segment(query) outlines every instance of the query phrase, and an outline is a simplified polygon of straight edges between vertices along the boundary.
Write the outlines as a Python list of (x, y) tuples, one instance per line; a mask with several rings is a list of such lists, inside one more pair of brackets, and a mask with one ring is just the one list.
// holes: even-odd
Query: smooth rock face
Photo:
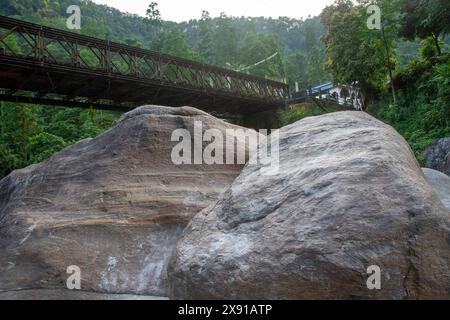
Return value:
[(423, 171), (429, 183), (433, 188), (446, 208), (450, 211), (450, 177), (438, 171), (432, 169), (424, 168), (423, 167)]
[[(278, 175), (269, 176), (261, 174), (259, 166), (248, 164), (219, 202), (195, 216), (179, 241), (169, 264), (170, 298), (179, 299), (405, 299), (450, 299), (450, 214), (443, 206), (427, 182), (407, 143), (395, 130), (363, 112), (340, 112), (317, 117), (307, 118), (280, 130), (280, 170)], [(369, 290), (367, 268), (375, 264), (381, 268), (381, 290)]]
[(429, 146), (425, 152), (425, 167), (436, 170), (444, 173), (450, 176), (450, 137), (447, 138), (439, 139), (434, 142)]
[(125, 114), (114, 128), (93, 140), (85, 140), (60, 152), (45, 162), (14, 172), (0, 182), (0, 292), (27, 289), (65, 289), (68, 276), (66, 272), (68, 266), (75, 265), (81, 269), (81, 286), (83, 291), (167, 296), (166, 266), (174, 245), (192, 216), (216, 201), (229, 186), (242, 169), (243, 165), (174, 165), (171, 159), (172, 148), (179, 142), (171, 142), (172, 132), (176, 129), (186, 129), (193, 133), (194, 121), (203, 121), (203, 130), (214, 128), (223, 131), (228, 128), (241, 128), (222, 121), (194, 108), (173, 108), (153, 106), (145, 106)]

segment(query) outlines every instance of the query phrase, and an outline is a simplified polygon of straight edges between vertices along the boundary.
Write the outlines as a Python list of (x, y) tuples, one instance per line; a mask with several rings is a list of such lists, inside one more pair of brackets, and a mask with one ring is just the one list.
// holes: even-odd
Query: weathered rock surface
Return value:
[[(426, 180), (408, 145), (395, 130), (363, 112), (340, 112), (317, 117), (310, 117), (282, 129), (280, 135), (280, 170), (278, 175), (261, 175), (260, 166), (248, 164), (219, 202), (196, 215), (185, 231), (174, 252), (169, 267), (170, 298), (181, 299), (378, 299), (450, 299), (450, 214), (443, 206)], [(373, 265), (381, 267), (381, 290), (369, 290), (367, 268)]]
[(25, 290), (11, 291), (0, 293), (0, 300), (169, 300), (165, 297), (161, 297), (137, 295), (117, 294), (111, 294), (90, 292), (73, 290), (61, 289), (34, 289), (29, 290)]
[(423, 171), (429, 183), (433, 188), (439, 197), (441, 201), (448, 210), (450, 210), (450, 177), (438, 171), (432, 169), (424, 168), (423, 167)]
[(115, 127), (95, 139), (82, 141), (62, 151), (43, 163), (14, 172), (0, 182), (0, 292), (28, 289), (64, 289), (69, 275), (65, 273), (68, 266), (75, 265), (81, 267), (82, 291), (167, 296), (166, 266), (174, 246), (181, 233), (193, 215), (217, 200), (242, 170), (243, 165), (174, 165), (171, 159), (172, 148), (179, 142), (171, 142), (171, 134), (176, 129), (186, 129), (192, 133), (195, 120), (203, 122), (203, 130), (214, 128), (223, 131), (228, 128), (240, 128), (217, 119), (199, 110), (187, 107), (177, 108), (146, 106), (125, 114)]
[(444, 173), (450, 176), (450, 137), (447, 138), (439, 139), (435, 141), (429, 146), (425, 152), (425, 167), (436, 170)]

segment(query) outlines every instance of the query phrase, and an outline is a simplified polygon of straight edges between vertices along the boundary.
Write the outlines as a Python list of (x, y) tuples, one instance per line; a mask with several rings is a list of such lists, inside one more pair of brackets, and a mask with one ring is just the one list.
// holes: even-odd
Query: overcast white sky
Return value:
[(256, 17), (261, 16), (278, 18), (280, 16), (286, 16), (294, 18), (305, 18), (309, 15), (318, 15), (326, 5), (333, 3), (333, 0), (92, 0), (96, 3), (109, 5), (122, 11), (136, 14), (144, 16), (149, 3), (153, 1), (157, 2), (163, 19), (177, 22), (186, 21), (194, 18), (199, 19), (203, 10), (209, 11), (212, 17), (219, 16), (221, 12), (234, 16), (247, 16)]

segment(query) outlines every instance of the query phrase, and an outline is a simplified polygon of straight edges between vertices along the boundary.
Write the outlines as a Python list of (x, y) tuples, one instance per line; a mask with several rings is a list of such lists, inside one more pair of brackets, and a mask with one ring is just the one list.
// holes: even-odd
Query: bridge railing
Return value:
[(118, 75), (143, 81), (148, 81), (169, 86), (189, 88), (210, 93), (220, 93), (238, 97), (263, 99), (269, 101), (283, 101), (288, 95), (288, 89), (285, 84), (274, 81), (192, 61), (162, 54), (152, 51), (129, 46), (44, 26), (34, 24), (6, 17), (0, 16), (0, 54), (24, 59), (33, 63), (39, 62), (43, 65), (55, 65), (75, 69), (85, 69), (104, 75)]

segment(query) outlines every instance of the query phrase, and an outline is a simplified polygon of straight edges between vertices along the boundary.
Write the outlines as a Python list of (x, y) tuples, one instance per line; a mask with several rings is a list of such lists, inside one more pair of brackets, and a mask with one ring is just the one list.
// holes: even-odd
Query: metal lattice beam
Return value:
[[(111, 107), (118, 106), (117, 101), (126, 101), (129, 106), (145, 101), (149, 103), (159, 103), (158, 97), (168, 97), (173, 96), (173, 100), (165, 98), (164, 102), (176, 105), (195, 103), (197, 107), (209, 108), (213, 110), (227, 110), (240, 108), (242, 113), (261, 111), (282, 106), (288, 95), (288, 87), (282, 83), (221, 68), (141, 49), (22, 21), (6, 17), (0, 16), (0, 88), (11, 89), (19, 88), (29, 92), (42, 92), (59, 95), (74, 95), (85, 101), (100, 99), (110, 100)], [(3, 94), (0, 98), (14, 101), (18, 99), (12, 92), (8, 98)], [(20, 99), (41, 103), (48, 102), (37, 98), (21, 98)], [(8, 42), (8, 38), (15, 38), (19, 46), (11, 46)], [(140, 90), (142, 94), (130, 94), (127, 98), (127, 92), (135, 92)]]

